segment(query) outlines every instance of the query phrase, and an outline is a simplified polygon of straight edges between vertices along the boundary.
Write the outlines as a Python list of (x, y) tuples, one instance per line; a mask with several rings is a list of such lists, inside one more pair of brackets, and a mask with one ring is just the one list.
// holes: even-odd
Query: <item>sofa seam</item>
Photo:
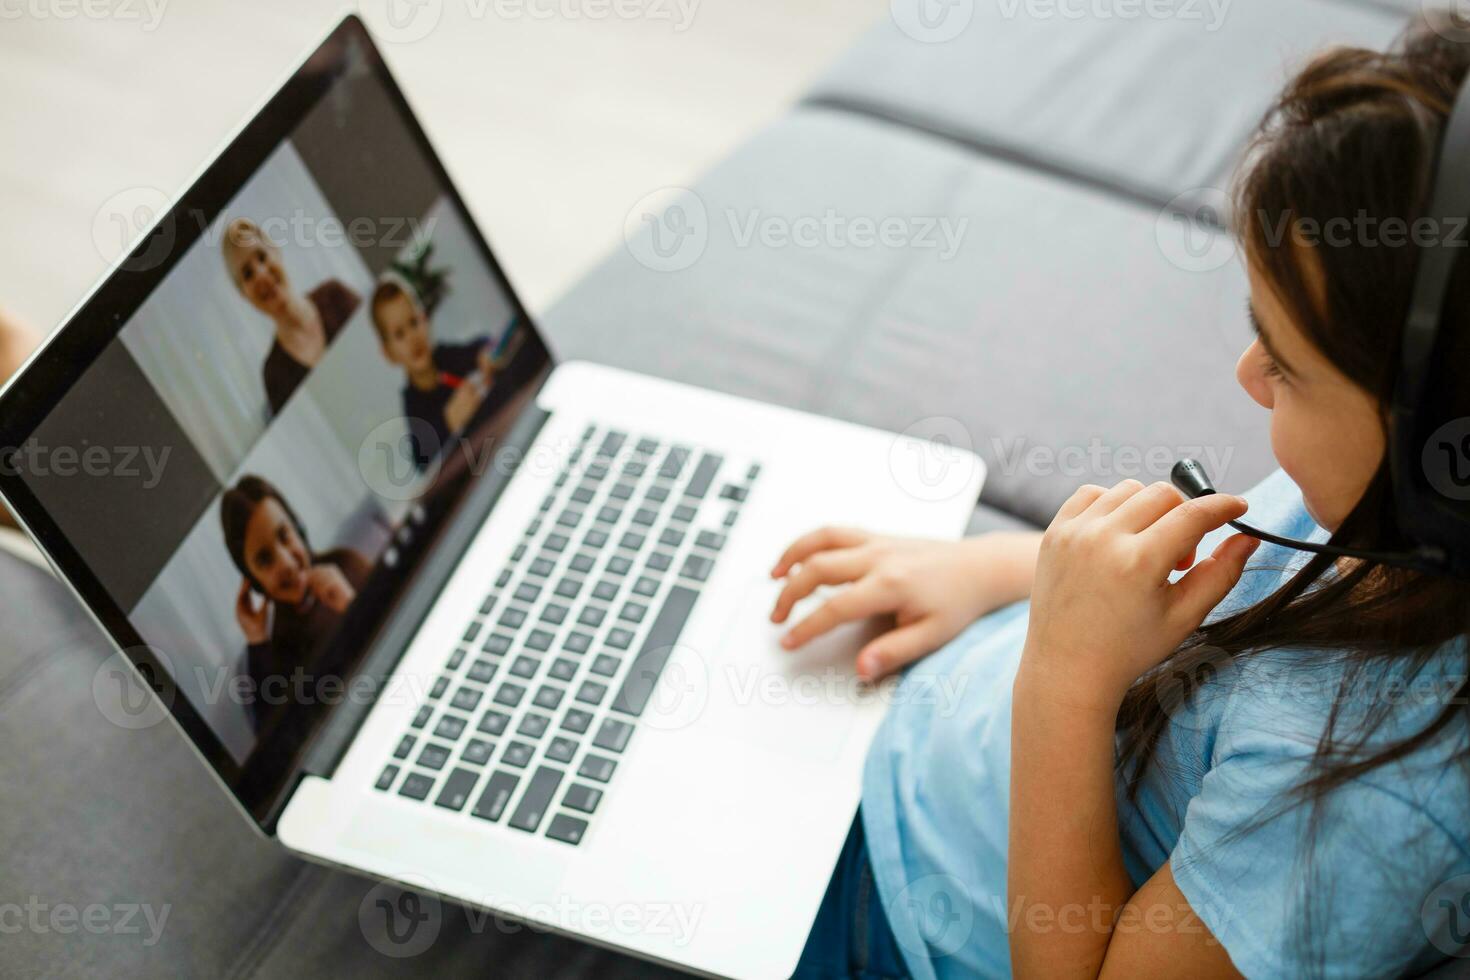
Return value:
[(254, 935), (225, 974), (231, 980), (248, 980), (258, 975), (284, 931), (285, 925), (307, 898), (303, 893), (311, 886), (313, 893), (325, 877), (316, 868), (303, 862), (294, 879), (276, 904), (274, 911), (256, 928)]

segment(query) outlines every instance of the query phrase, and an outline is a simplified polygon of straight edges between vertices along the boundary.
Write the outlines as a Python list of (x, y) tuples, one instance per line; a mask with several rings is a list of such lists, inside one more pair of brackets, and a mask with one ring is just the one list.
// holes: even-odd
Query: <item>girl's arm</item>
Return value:
[[(1167, 483), (1148, 488), (1130, 480), (1110, 490), (1085, 486), (1061, 509), (1042, 542), (1026, 646), (1014, 688), (1007, 904), (1012, 916), (1011, 957), (1015, 977), (1097, 977), (1106, 974), (1228, 975), (1234, 971), (1226, 954), (1189, 908), (1167, 865), (1135, 893), (1122, 860), (1115, 793), (1114, 732), (1118, 708), (1131, 683), (1177, 648), (1234, 586), (1257, 542), (1240, 534), (1230, 537), (1209, 557), (1195, 565), (1195, 549), (1204, 535), (1246, 512), (1243, 499), (1218, 494), (1185, 503)], [(1168, 581), (1171, 570), (1194, 567), (1174, 585)]]

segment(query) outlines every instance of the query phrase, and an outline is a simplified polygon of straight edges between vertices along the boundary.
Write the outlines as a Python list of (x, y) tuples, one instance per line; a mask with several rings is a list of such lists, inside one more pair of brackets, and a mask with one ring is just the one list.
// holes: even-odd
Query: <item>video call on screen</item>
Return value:
[[(35, 432), (20, 465), (27, 484), (147, 645), (163, 654), (177, 685), (237, 762), (243, 763), (273, 720), (270, 706), (221, 696), (221, 682), (242, 675), (258, 682), (309, 664), (326, 647), (453, 446), (525, 396), (545, 354), (485, 262), (475, 236), (376, 76), (351, 71), (329, 91), (217, 216), (202, 221), (203, 233)], [(94, 445), (106, 451), (105, 472), (82, 464)]]

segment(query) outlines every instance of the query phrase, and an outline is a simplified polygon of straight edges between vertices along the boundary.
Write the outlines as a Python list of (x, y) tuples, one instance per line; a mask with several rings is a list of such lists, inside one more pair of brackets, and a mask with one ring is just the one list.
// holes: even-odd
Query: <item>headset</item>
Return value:
[[(1470, 470), (1470, 420), (1436, 424), (1433, 377), (1448, 286), (1458, 259), (1457, 251), (1468, 247), (1463, 236), (1451, 241), (1441, 235), (1421, 249), (1403, 335), (1400, 363), (1390, 410), (1388, 446), (1392, 484), (1399, 525), (1414, 547), (1401, 553), (1364, 550), (1280, 537), (1239, 521), (1229, 522), (1236, 530), (1269, 543), (1315, 554), (1360, 559), (1434, 574), (1470, 578), (1470, 476), (1460, 473), (1461, 459)], [(1442, 133), (1425, 216), (1437, 221), (1437, 228), (1462, 227), (1470, 209), (1470, 81), (1464, 81)], [(1182, 459), (1173, 466), (1171, 481), (1189, 500), (1216, 492), (1203, 466), (1194, 459)]]

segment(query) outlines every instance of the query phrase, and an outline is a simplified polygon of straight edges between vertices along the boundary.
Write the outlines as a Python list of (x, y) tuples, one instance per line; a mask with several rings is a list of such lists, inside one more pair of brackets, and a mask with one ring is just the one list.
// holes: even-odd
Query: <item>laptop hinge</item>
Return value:
[[(517, 466), (494, 466), (473, 484), (460, 508), (432, 547), (432, 551), (375, 639), (351, 678), (346, 679), (355, 690), (371, 692), (368, 696), (347, 698), (334, 708), (314, 738), (293, 778), (265, 823), (268, 832), (273, 833), (275, 823), (304, 776), (313, 775), (330, 779), (448, 580), (517, 470)], [(551, 414), (533, 403), (523, 410), (499, 445), (498, 458), (524, 460)]]

